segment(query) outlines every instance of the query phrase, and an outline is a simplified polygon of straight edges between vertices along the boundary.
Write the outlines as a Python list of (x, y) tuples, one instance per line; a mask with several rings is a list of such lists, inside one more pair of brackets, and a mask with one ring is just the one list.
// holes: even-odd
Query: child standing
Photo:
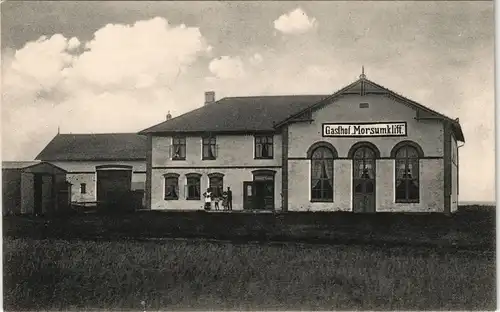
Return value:
[(218, 196), (214, 196), (214, 209), (218, 211), (219, 209), (219, 204), (220, 198)]

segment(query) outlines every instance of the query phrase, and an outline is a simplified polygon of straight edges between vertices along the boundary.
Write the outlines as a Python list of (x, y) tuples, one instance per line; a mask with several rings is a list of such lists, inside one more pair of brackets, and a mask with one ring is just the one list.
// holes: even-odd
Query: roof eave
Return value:
[(272, 133), (277, 132), (277, 129), (273, 127), (274, 128), (262, 129), (245, 129), (223, 130), (212, 129), (200, 130), (163, 130), (153, 131), (145, 133), (146, 134), (156, 136), (165, 136), (178, 134), (183, 135), (197, 135), (205, 133), (224, 134), (229, 134), (227, 135), (236, 134), (241, 134), (246, 133), (244, 134), (261, 133)]
[(70, 161), (68, 162), (75, 161), (145, 161), (147, 157), (142, 157), (140, 158), (64, 158), (44, 159), (40, 159), (41, 162), (65, 162)]

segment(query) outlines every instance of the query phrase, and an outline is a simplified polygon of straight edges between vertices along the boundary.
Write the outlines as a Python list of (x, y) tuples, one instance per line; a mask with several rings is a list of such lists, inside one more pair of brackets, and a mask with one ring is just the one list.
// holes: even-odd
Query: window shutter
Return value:
[(217, 143), (215, 146), (215, 155), (214, 155), (217, 159), (219, 152), (218, 154), (219, 149), (219, 145)]

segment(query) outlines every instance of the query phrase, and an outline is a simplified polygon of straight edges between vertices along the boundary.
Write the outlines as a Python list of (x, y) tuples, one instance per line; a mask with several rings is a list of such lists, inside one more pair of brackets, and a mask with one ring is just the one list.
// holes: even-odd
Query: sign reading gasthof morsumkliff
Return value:
[(388, 122), (386, 123), (341, 123), (323, 124), (323, 137), (374, 137), (397, 136), (407, 136), (407, 122)]

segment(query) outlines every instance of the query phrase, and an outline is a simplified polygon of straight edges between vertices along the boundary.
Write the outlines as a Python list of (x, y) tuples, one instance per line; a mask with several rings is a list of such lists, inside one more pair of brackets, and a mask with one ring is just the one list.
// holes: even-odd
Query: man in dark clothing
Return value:
[(227, 187), (227, 196), (228, 210), (232, 210), (232, 192), (230, 188), (231, 187)]

